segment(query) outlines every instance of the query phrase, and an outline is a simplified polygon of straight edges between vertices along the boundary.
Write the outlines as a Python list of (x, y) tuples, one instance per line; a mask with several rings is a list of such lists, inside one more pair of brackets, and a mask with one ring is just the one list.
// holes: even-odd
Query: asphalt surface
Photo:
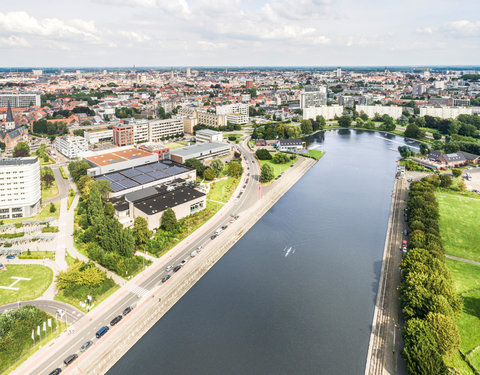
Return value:
[[(129, 283), (78, 322), (75, 326), (75, 332), (65, 334), (57, 339), (59, 343), (58, 349), (51, 348), (51, 352), (47, 353), (33, 363), (25, 363), (14, 373), (44, 374), (48, 374), (57, 367), (64, 368), (63, 360), (70, 355), (76, 353), (81, 356), (79, 349), (87, 340), (92, 340), (96, 345), (101, 343), (95, 337), (95, 333), (103, 326), (110, 326), (110, 321), (128, 306), (135, 306), (139, 299), (161, 284), (163, 276), (170, 274), (172, 278), (177, 275), (171, 271), (166, 272), (165, 268), (169, 265), (178, 266), (183, 259), (190, 259), (191, 252), (201, 245), (205, 245), (212, 241), (210, 237), (216, 229), (226, 224), (231, 225), (232, 215), (239, 215), (258, 200), (259, 194), (259, 176), (260, 170), (259, 165), (254, 156), (249, 150), (245, 141), (238, 145), (245, 158), (246, 173), (242, 179), (240, 189), (242, 193), (232, 197), (225, 210), (220, 212), (204, 226), (195, 232), (193, 238), (184, 240), (179, 248), (171, 251), (158, 262), (147, 269), (145, 278), (138, 277)], [(228, 235), (228, 227), (220, 236)], [(135, 283), (137, 279), (143, 279), (143, 281)], [(180, 269), (177, 274), (182, 274)]]
[[(2, 313), (11, 310), (15, 310), (22, 307), (29, 305), (34, 306), (48, 313), (53, 316), (57, 316), (59, 320), (65, 321), (69, 324), (77, 322), (81, 318), (86, 314), (68, 304), (59, 301), (47, 300), (33, 300), (27, 301), (17, 302), (1, 306), (0, 313)], [(58, 313), (56, 312), (62, 309), (64, 313)]]

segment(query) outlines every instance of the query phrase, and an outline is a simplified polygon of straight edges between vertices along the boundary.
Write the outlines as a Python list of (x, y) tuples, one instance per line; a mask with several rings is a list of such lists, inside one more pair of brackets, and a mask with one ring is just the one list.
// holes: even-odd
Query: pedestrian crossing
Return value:
[(142, 297), (149, 293), (149, 290), (148, 290), (137, 285), (133, 284), (134, 285), (129, 285), (127, 288), (130, 292), (137, 295), (137, 297), (141, 298)]

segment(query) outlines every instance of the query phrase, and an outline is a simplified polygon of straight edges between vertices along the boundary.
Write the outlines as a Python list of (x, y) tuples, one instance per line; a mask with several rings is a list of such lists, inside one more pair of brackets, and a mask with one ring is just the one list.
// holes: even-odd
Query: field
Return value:
[(51, 258), (53, 259), (55, 252), (53, 251), (31, 251), (31, 254), (29, 255), (25, 252), (19, 256), (19, 259), (42, 259), (45, 257), (46, 259)]
[(439, 204), (440, 214), (440, 224), (442, 240), (443, 240), (446, 254), (476, 261), (480, 261), (480, 231), (478, 231), (478, 224), (480, 221), (480, 200), (476, 200), (454, 196), (449, 196), (438, 194), (436, 196)]
[(285, 171), (299, 159), (295, 158), (295, 159), (283, 164), (276, 164), (271, 161), (272, 160), (259, 160), (260, 165), (262, 166), (267, 163), (271, 165), (273, 169), (275, 178)]
[(10, 286), (15, 280), (10, 277), (20, 277), (29, 278), (32, 280), (20, 280), (13, 286), (20, 289), (18, 290), (10, 290), (0, 289), (0, 305), (2, 305), (18, 301), (29, 300), (35, 299), (42, 295), (49, 286), (53, 280), (53, 271), (47, 267), (39, 265), (10, 265), (6, 264), (7, 271), (0, 271), (0, 286)]
[(319, 160), (325, 153), (325, 152), (317, 150), (309, 150), (308, 155), (312, 157), (316, 160)]
[(229, 178), (212, 183), (210, 189), (209, 193), (207, 195), (207, 199), (213, 201), (226, 203), (232, 194), (235, 190), (238, 184), (239, 180), (232, 177), (227, 177)]
[[(50, 187), (51, 188), (46, 188), (42, 182), (42, 187), (41, 192), (42, 202), (50, 199), (58, 195), (59, 191), (56, 180), (55, 179)], [(54, 176), (53, 171), (48, 167), (43, 167), (41, 171), (42, 176), (44, 175), (46, 171), (53, 176)]]

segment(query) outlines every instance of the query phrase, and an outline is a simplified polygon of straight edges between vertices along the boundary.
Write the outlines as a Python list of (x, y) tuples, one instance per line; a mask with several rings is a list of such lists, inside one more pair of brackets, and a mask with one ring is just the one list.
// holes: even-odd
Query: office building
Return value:
[(112, 140), (113, 136), (113, 130), (111, 129), (92, 129), (94, 130), (85, 131), (84, 133), (84, 137), (90, 145), (91, 144), (95, 144), (99, 142), (104, 141)]
[(112, 126), (113, 135), (112, 133), (113, 139), (113, 143), (115, 146), (120, 147), (134, 144), (134, 129), (133, 125), (129, 124), (117, 124)]
[(330, 120), (343, 115), (344, 107), (340, 105), (334, 105), (330, 106), (310, 107), (303, 109), (303, 116), (302, 114), (303, 119), (316, 119), (317, 116), (323, 116), (326, 120)]
[(216, 107), (216, 115), (227, 115), (227, 122), (230, 122), (234, 124), (247, 124), (249, 120), (249, 105), (241, 103), (232, 104), (224, 105)]
[(338, 98), (338, 104), (343, 106), (347, 108), (354, 108), (355, 104), (355, 101), (353, 97), (352, 96), (340, 95)]
[(0, 220), (7, 219), (29, 217), (37, 214), (40, 208), (41, 196), (40, 164), (37, 157), (27, 157), (23, 158), (14, 158), (0, 159)]
[(194, 116), (190, 116), (188, 117), (184, 117), (183, 121), (184, 127), (184, 133), (193, 135), (194, 131), (194, 127), (198, 124), (198, 121), (196, 117)]
[(397, 106), (393, 106), (371, 105), (357, 105), (356, 110), (359, 114), (364, 113), (370, 118), (374, 118), (376, 114), (382, 116), (386, 114), (390, 116), (394, 119), (399, 119), (402, 115), (403, 107)]
[(76, 136), (66, 135), (67, 136), (57, 137), (55, 141), (55, 146), (56, 150), (65, 156), (71, 159), (78, 157), (82, 153), (88, 151), (88, 143), (86, 139), (80, 136)]
[(192, 68), (188, 67), (186, 69), (186, 77), (189, 78), (191, 77), (191, 69)]
[(197, 116), (197, 121), (199, 125), (203, 125), (211, 127), (214, 127), (227, 126), (227, 115), (204, 112), (197, 111), (199, 112), (195, 112), (196, 118)]
[(195, 135), (196, 137), (196, 142), (199, 143), (203, 143), (222, 142), (223, 140), (223, 134), (219, 132), (207, 129), (201, 129), (203, 130), (198, 130)]
[(318, 107), (323, 106), (327, 104), (327, 88), (324, 86), (317, 87), (307, 86), (304, 92), (300, 94), (300, 109), (311, 107)]
[(134, 131), (134, 144), (136, 144), (146, 142), (149, 140), (149, 122), (146, 120), (137, 120), (132, 123)]
[(164, 140), (169, 137), (177, 137), (182, 135), (184, 131), (183, 119), (179, 117), (175, 118), (160, 120), (148, 120), (149, 131), (149, 135), (148, 142), (159, 142)]
[(196, 158), (200, 160), (207, 160), (229, 155), (231, 152), (231, 148), (230, 144), (221, 142), (213, 142), (211, 143), (202, 143), (171, 150), (171, 160), (183, 164), (187, 160), (192, 158)]
[(341, 78), (342, 76), (342, 71), (341, 67), (337, 67), (336, 72), (336, 76), (337, 78)]
[(32, 106), (41, 106), (41, 99), (39, 94), (33, 93), (27, 93), (5, 92), (0, 92), (0, 107), (7, 107), (9, 102), (12, 107), (17, 108), (26, 108)]

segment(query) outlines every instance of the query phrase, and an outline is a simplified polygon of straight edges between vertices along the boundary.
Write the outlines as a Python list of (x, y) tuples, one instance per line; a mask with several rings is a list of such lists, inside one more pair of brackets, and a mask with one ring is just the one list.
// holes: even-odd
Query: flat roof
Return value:
[(124, 150), (117, 151), (105, 153), (93, 156), (88, 156), (84, 158), (94, 164), (100, 166), (112, 165), (117, 163), (140, 158), (143, 157), (151, 156), (152, 153), (132, 147)]
[(231, 148), (230, 144), (221, 142), (212, 142), (210, 143), (202, 143), (184, 147), (172, 150), (171, 154), (179, 156), (184, 157), (194, 154), (201, 153), (206, 153), (210, 151), (215, 151), (219, 149), (226, 148)]
[(23, 157), (21, 158), (8, 158), (0, 159), (0, 165), (6, 166), (15, 165), (21, 165), (34, 164), (38, 162), (38, 158), (36, 157)]
[(202, 130), (197, 130), (196, 133), (197, 134), (201, 133), (200, 134), (210, 135), (214, 135), (221, 134), (217, 131), (216, 131), (209, 129), (200, 129)]
[(163, 179), (175, 176), (193, 170), (193, 169), (169, 160), (164, 160), (142, 165), (93, 177), (96, 180), (110, 180), (112, 192), (116, 193), (128, 189), (156, 181), (160, 184)]
[(179, 205), (193, 200), (205, 196), (206, 194), (191, 188), (187, 187), (182, 187), (171, 191), (157, 194), (148, 198), (134, 203), (134, 206), (146, 214), (151, 215)]

